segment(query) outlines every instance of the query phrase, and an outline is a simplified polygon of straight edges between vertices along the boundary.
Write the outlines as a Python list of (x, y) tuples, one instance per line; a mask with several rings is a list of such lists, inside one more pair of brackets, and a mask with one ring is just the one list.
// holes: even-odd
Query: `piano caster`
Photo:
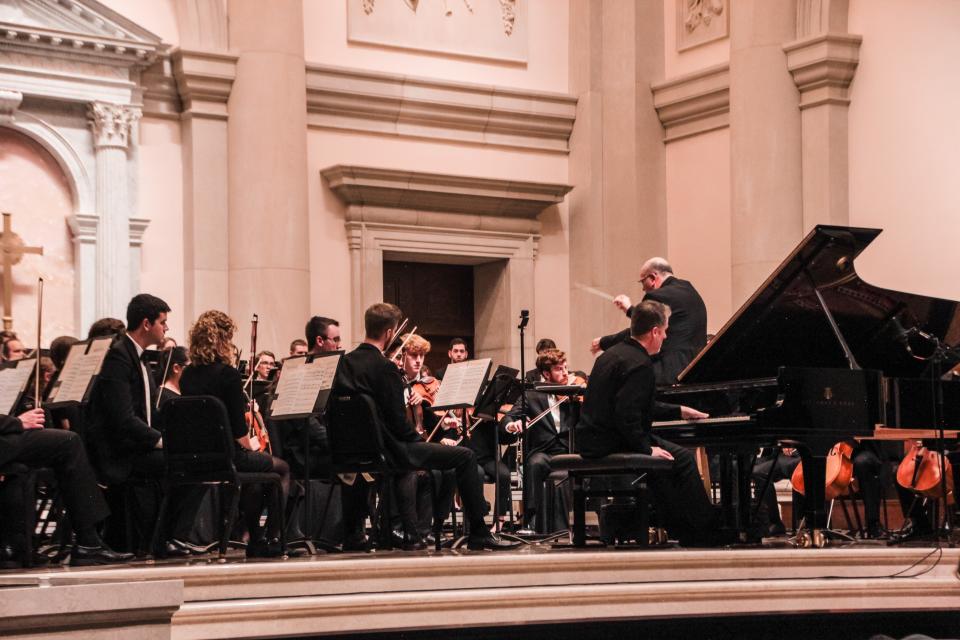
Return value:
[(801, 548), (823, 548), (827, 546), (828, 540), (827, 536), (824, 530), (819, 529), (811, 530), (803, 529), (797, 532), (794, 542), (795, 546)]

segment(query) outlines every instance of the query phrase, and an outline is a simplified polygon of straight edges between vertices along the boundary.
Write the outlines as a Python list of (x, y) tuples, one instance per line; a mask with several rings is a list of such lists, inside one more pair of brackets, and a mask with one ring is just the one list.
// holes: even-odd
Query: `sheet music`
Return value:
[(109, 338), (92, 340), (90, 343), (79, 343), (72, 346), (56, 384), (48, 397), (47, 403), (74, 402), (83, 402), (92, 378), (98, 374), (112, 342)]
[(305, 358), (292, 358), (284, 361), (278, 384), (277, 393), (272, 405), (271, 417), (278, 418), (311, 414), (315, 412), (318, 398), (321, 392), (331, 390), (341, 354), (315, 358), (311, 363)]
[(0, 369), (0, 412), (6, 415), (13, 415), (16, 408), (15, 405), (29, 378), (36, 365), (36, 359), (17, 361), (16, 366)]
[(450, 364), (446, 369), (434, 402), (434, 408), (455, 408), (473, 406), (478, 397), (481, 388), (486, 381), (491, 365), (491, 358), (486, 358)]

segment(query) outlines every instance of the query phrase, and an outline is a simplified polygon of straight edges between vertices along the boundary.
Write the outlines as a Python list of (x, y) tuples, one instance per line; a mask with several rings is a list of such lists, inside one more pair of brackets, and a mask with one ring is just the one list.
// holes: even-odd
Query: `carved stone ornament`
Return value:
[(729, 11), (728, 4), (729, 0), (677, 0), (677, 49), (682, 50), (712, 41), (726, 37), (729, 32), (728, 27)]
[(500, 2), (504, 33), (509, 36), (513, 34), (516, 17), (516, 0), (499, 0)]
[(362, 8), (365, 14), (370, 15), (374, 11), (375, 5), (375, 0), (362, 0)]
[(18, 91), (0, 88), (0, 124), (7, 124), (13, 122), (14, 118), (14, 114), (19, 107), (24, 96)]
[(117, 147), (124, 148), (128, 147), (131, 126), (141, 118), (141, 109), (123, 105), (100, 102), (94, 102), (89, 105), (88, 116), (93, 130), (95, 147)]

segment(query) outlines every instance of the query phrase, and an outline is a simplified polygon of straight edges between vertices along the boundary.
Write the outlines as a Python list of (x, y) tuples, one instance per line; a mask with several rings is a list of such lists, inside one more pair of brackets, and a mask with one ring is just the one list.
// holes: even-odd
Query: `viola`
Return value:
[(948, 494), (948, 502), (953, 503), (955, 499), (952, 466), (949, 460), (943, 460), (943, 469), (941, 465), (941, 455), (925, 446), (919, 441), (914, 441), (904, 457), (898, 466), (896, 476), (898, 484), (913, 492), (927, 497), (942, 498), (943, 494), (942, 471), (946, 474), (946, 486)]
[[(846, 442), (839, 442), (831, 449), (826, 462), (825, 485), (825, 498), (831, 500), (846, 493), (853, 478), (853, 465), (852, 460), (853, 446)], [(803, 496), (805, 492), (802, 462), (796, 468), (791, 478), (791, 483), (794, 489)]]

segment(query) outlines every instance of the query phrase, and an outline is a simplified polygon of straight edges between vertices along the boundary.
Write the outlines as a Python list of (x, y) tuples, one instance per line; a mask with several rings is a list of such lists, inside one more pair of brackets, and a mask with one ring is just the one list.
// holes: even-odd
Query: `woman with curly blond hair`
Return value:
[(243, 389), (243, 380), (234, 365), (235, 352), (232, 340), (237, 327), (232, 319), (221, 311), (211, 310), (200, 315), (189, 334), (189, 365), (184, 369), (180, 382), (181, 393), (185, 396), (194, 395), (209, 395), (219, 398), (226, 406), (229, 423), (235, 441), (234, 462), (238, 472), (276, 472), (282, 477), (282, 496), (276, 496), (270, 501), (266, 533), (259, 526), (260, 515), (263, 510), (265, 496), (263, 487), (253, 485), (245, 486), (241, 498), (241, 507), (250, 535), (247, 557), (266, 557), (283, 555), (280, 540), (281, 519), (289, 487), (289, 467), (285, 461), (265, 453), (252, 450), (245, 417), (247, 405)]

